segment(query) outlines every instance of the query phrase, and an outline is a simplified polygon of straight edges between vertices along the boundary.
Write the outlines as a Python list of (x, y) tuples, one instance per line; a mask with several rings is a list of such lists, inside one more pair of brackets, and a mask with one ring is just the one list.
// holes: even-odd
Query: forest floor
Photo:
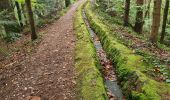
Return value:
[(146, 73), (152, 77), (157, 81), (162, 82), (170, 82), (170, 61), (170, 48), (169, 48), (162, 44), (159, 44), (155, 45), (151, 44), (147, 36), (148, 36), (149, 33), (142, 34), (138, 34), (133, 31), (131, 27), (125, 27), (121, 25), (124, 24), (120, 21), (123, 20), (117, 16), (111, 16), (108, 14), (101, 11), (103, 10), (99, 10), (97, 11), (98, 15), (96, 16), (100, 16), (101, 20), (105, 20), (103, 22), (111, 28), (111, 31), (113, 31), (112, 36), (118, 39), (119, 42), (132, 49), (135, 55), (136, 54), (142, 56), (145, 63), (148, 63), (152, 66), (149, 66), (145, 72)]
[(73, 28), (73, 16), (77, 8), (83, 1), (84, 0), (80, 0), (73, 5), (71, 7), (67, 13), (57, 21), (43, 29), (42, 33), (45, 33), (42, 38), (44, 38), (42, 40), (37, 46), (36, 52), (32, 53), (28, 55), (26, 54), (20, 53), (14, 56), (21, 56), (19, 57), (14, 57), (17, 59), (11, 59), (13, 60), (7, 59), (10, 61), (5, 61), (5, 64), (1, 64), (0, 75), (0, 99), (3, 100), (41, 100), (39, 99), (46, 100), (56, 100), (61, 100), (65, 99), (74, 100), (76, 96), (75, 92), (76, 92), (75, 88), (76, 82), (75, 83), (74, 62), (75, 37), (74, 35)]

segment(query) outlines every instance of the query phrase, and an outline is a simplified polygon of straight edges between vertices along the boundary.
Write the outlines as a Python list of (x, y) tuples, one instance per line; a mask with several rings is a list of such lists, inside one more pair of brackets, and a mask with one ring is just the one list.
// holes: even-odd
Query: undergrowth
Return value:
[[(123, 27), (122, 24), (123, 23), (120, 19), (116, 17), (112, 17), (103, 10), (102, 7), (101, 8), (97, 8), (95, 11), (97, 16), (101, 16), (97, 18), (99, 19), (105, 24), (110, 27), (113, 32), (111, 34), (112, 36), (117, 38), (117, 41), (125, 45), (134, 50), (134, 53), (139, 54), (143, 54), (146, 56), (140, 55), (144, 57), (144, 61), (146, 61), (146, 63), (151, 63), (150, 66), (154, 66), (155, 67), (151, 67), (147, 68), (148, 72), (145, 71), (147, 74), (154, 78), (158, 81), (162, 81), (169, 82), (170, 76), (170, 72), (168, 67), (170, 64), (170, 60), (169, 58), (165, 59), (160, 59), (151, 52), (149, 51), (145, 52), (147, 51), (140, 49), (136, 48), (132, 48), (134, 44), (136, 44), (133, 39), (130, 39), (130, 37), (127, 39), (123, 37), (125, 36), (121, 33), (130, 34), (130, 36), (133, 36), (138, 39), (145, 43), (145, 46), (152, 47), (153, 47), (150, 43), (148, 39), (145, 37), (148, 37), (147, 34), (144, 34), (140, 35), (133, 31), (133, 29), (129, 27)], [(164, 45), (158, 43), (158, 45), (152, 49), (157, 48), (163, 51), (166, 50), (168, 52), (170, 48), (169, 48)], [(155, 69), (160, 70), (162, 71), (155, 71)], [(154, 58), (156, 59), (151, 59)], [(160, 66), (162, 67), (159, 67)]]
[(123, 44), (118, 38), (113, 36), (113, 34), (117, 34), (118, 33), (113, 33), (112, 28), (110, 25), (104, 23), (104, 20), (101, 20), (99, 15), (94, 11), (94, 9), (95, 8), (91, 8), (91, 6), (89, 2), (88, 5), (85, 7), (87, 16), (91, 26), (98, 35), (104, 48), (107, 53), (108, 57), (112, 59), (113, 63), (116, 65), (119, 79), (120, 79), (122, 88), (128, 100), (156, 100), (167, 99), (168, 95), (166, 97), (166, 94), (170, 94), (170, 85), (166, 83), (158, 82), (153, 79), (144, 72), (146, 71), (153, 68), (153, 66), (152, 64), (150, 65), (144, 61), (143, 57), (141, 55), (137, 55), (134, 51)]

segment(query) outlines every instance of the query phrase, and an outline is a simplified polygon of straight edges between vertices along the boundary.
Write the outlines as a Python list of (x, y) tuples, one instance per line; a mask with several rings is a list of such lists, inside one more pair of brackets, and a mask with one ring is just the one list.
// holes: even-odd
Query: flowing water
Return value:
[(110, 100), (123, 100), (123, 95), (119, 85), (118, 84), (116, 73), (115, 69), (110, 59), (107, 58), (106, 53), (103, 49), (98, 37), (90, 26), (90, 25), (87, 18), (84, 9), (83, 12), (83, 17), (86, 24), (88, 28), (89, 34), (90, 32), (91, 39), (92, 39), (94, 44), (97, 51), (97, 56), (99, 57), (100, 63), (101, 64), (103, 68), (102, 73), (105, 80), (105, 84), (107, 88), (108, 92), (107, 93)]

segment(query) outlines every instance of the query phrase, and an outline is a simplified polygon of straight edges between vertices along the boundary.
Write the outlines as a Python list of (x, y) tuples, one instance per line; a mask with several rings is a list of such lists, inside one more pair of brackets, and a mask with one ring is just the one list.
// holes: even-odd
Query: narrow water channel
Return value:
[(115, 71), (115, 69), (110, 59), (107, 58), (106, 53), (103, 49), (99, 39), (97, 35), (95, 33), (90, 26), (90, 25), (86, 16), (84, 9), (83, 8), (83, 12), (82, 12), (84, 20), (88, 28), (89, 34), (90, 32), (91, 39), (92, 39), (94, 44), (97, 51), (97, 56), (99, 57), (100, 63), (101, 64), (103, 68), (102, 72), (105, 82), (106, 88), (107, 86), (107, 91), (108, 91), (107, 93), (110, 100), (123, 100), (123, 95), (119, 85), (118, 84), (117, 77)]

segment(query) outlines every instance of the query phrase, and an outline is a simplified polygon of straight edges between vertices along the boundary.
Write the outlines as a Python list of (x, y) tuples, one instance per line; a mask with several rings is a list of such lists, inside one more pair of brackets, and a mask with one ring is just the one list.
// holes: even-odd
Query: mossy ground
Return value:
[(127, 99), (132, 100), (159, 100), (164, 99), (165, 94), (170, 94), (170, 85), (165, 83), (158, 82), (154, 80), (142, 72), (145, 70), (146, 70), (149, 65), (142, 61), (142, 56), (137, 55), (130, 49), (121, 43), (120, 44), (119, 40), (112, 35), (112, 32), (110, 27), (102, 22), (98, 17), (101, 17), (94, 13), (96, 12), (91, 10), (96, 8), (91, 8), (91, 6), (89, 2), (86, 7), (85, 6), (87, 16), (91, 26), (98, 35), (99, 36), (104, 48), (108, 55), (108, 57), (110, 57), (117, 66), (117, 70), (119, 78), (121, 81), (122, 88), (124, 92), (124, 93), (127, 97)]
[(99, 70), (100, 68), (100, 66), (98, 60), (96, 56), (96, 51), (92, 42), (90, 38), (90, 35), (84, 22), (82, 16), (82, 9), (83, 5), (81, 5), (81, 6), (77, 11), (75, 15), (74, 22), (74, 24), (75, 32), (77, 36), (75, 58), (75, 66), (78, 77), (77, 81), (78, 85), (77, 87), (78, 91), (78, 96), (79, 100), (80, 98), (84, 100), (107, 100), (107, 97), (105, 87), (102, 76)]
[[(148, 33), (142, 34), (137, 34), (137, 33), (133, 31), (132, 27), (124, 27), (123, 25), (123, 21), (115, 15), (114, 17), (108, 14), (101, 6), (102, 4), (101, 5), (99, 1), (100, 6), (95, 11), (99, 17), (100, 21), (101, 19), (103, 23), (108, 26), (111, 27), (112, 31), (111, 35), (116, 38), (118, 42), (123, 44), (130, 48), (132, 48), (135, 53), (141, 56), (143, 56), (145, 63), (149, 63), (149, 66), (147, 65), (145, 72), (146, 73), (154, 79), (158, 81), (167, 82), (169, 82), (170, 76), (170, 72), (169, 68), (170, 60), (168, 55), (169, 55), (169, 50), (165, 45), (161, 44), (158, 43), (157, 45), (153, 46), (148, 39), (149, 35)], [(155, 71), (155, 69), (157, 69), (161, 71)], [(163, 55), (167, 55), (168, 56), (161, 56)]]

